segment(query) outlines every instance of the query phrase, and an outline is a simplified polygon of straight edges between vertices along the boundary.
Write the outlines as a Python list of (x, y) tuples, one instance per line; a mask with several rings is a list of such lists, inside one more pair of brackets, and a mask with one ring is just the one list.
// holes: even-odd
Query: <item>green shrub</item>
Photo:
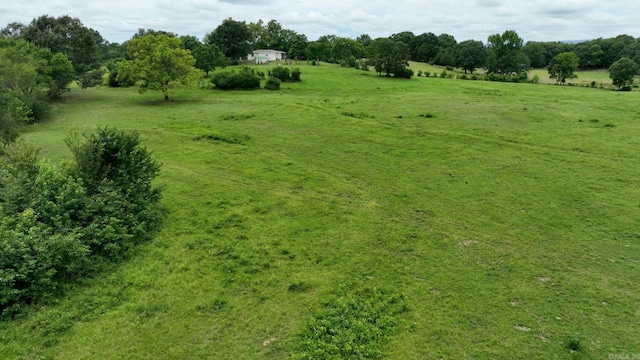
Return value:
[(243, 89), (247, 90), (260, 88), (260, 77), (256, 74), (254, 70), (248, 67), (243, 67), (237, 72), (233, 71), (215, 72), (211, 80), (217, 89), (226, 90), (239, 89)]
[(408, 68), (405, 68), (400, 71), (395, 72), (393, 75), (396, 78), (402, 78), (409, 79), (414, 75), (414, 71), (413, 70)]
[(430, 71), (425, 71), (424, 73), (425, 77), (430, 77), (431, 73)]
[(447, 76), (448, 75), (446, 70), (443, 70), (440, 75), (440, 78), (446, 78)]
[(129, 79), (119, 81), (117, 78), (118, 76), (118, 71), (116, 67), (115, 69), (111, 70), (110, 71), (108, 77), (108, 86), (111, 87), (130, 87), (135, 85), (135, 83)]
[(266, 83), (264, 87), (264, 89), (269, 90), (280, 90), (281, 80), (276, 78), (271, 77), (269, 78), (268, 78)]
[(97, 129), (96, 133), (69, 136), (66, 141), (76, 161), (76, 170), (84, 185), (90, 199), (85, 210), (86, 223), (83, 239), (91, 245), (93, 251), (112, 259), (122, 256), (133, 244), (147, 238), (150, 233), (156, 229), (160, 222), (160, 215), (157, 205), (161, 197), (161, 190), (152, 185), (153, 179), (158, 176), (160, 166), (146, 149), (140, 146), (138, 133), (128, 133), (105, 127)]
[(56, 167), (49, 163), (38, 161), (38, 149), (28, 144), (20, 142), (2, 148), (0, 162), (0, 311), (4, 317), (20, 310), (22, 304), (45, 300), (56, 291), (60, 283), (91, 271), (104, 261), (123, 257), (131, 246), (149, 236), (160, 224), (160, 214), (157, 205), (160, 199), (160, 190), (150, 184), (158, 174), (159, 166), (139, 143), (138, 135), (101, 127), (93, 134), (68, 137), (67, 142), (76, 160), (75, 166)]
[(276, 66), (271, 70), (270, 74), (272, 78), (274, 78), (278, 79), (283, 82), (286, 82), (291, 80), (291, 74), (289, 68), (281, 66)]
[(301, 80), (301, 72), (299, 68), (293, 68), (291, 71), (291, 81), (296, 82), (300, 82)]
[(86, 88), (98, 86), (103, 84), (103, 78), (104, 72), (100, 70), (96, 70), (88, 72), (78, 75), (77, 79), (78, 83), (82, 89), (86, 89)]

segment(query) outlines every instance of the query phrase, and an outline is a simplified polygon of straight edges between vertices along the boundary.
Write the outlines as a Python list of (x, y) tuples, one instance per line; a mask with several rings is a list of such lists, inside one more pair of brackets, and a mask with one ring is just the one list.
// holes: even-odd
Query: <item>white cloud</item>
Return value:
[(92, 0), (5, 0), (0, 5), (0, 27), (12, 22), (29, 23), (32, 19), (45, 14), (53, 16), (68, 15), (79, 18), (84, 24), (97, 30), (109, 41), (121, 42), (128, 39), (140, 28), (150, 28), (169, 31), (183, 35), (194, 35), (201, 38), (229, 17), (247, 22), (278, 20), (284, 27), (307, 35), (310, 40), (329, 34), (353, 37), (366, 33), (375, 38), (403, 31), (411, 31), (417, 34), (432, 32), (436, 34), (447, 33), (455, 36), (458, 41), (473, 39), (484, 41), (489, 35), (513, 28), (526, 41), (582, 40), (627, 34), (640, 38), (640, 22), (636, 20), (640, 11), (640, 2), (624, 0), (603, 1), (599, 0), (464, 0), (410, 0), (382, 1), (328, 0), (311, 2), (299, 0), (136, 0), (113, 0), (108, 2)]

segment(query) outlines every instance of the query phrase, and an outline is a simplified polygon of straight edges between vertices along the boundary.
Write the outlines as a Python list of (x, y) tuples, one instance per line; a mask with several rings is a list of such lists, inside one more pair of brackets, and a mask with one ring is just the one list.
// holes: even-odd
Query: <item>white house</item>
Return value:
[(247, 54), (247, 60), (250, 61), (255, 60), (257, 64), (268, 63), (271, 61), (282, 60), (286, 59), (286, 52), (276, 50), (266, 49), (261, 50), (255, 50), (251, 53)]

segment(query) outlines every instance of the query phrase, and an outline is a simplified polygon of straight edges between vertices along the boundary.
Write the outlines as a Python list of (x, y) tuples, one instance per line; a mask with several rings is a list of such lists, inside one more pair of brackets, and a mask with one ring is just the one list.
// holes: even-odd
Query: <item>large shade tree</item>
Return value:
[(169, 91), (171, 82), (179, 82), (188, 84), (196, 80), (199, 75), (194, 66), (196, 61), (189, 51), (183, 48), (181, 40), (175, 37), (164, 35), (151, 35), (131, 39), (127, 44), (127, 57), (133, 60), (125, 60), (118, 63), (118, 75), (117, 80), (121, 82), (134, 82), (139, 84), (139, 92), (143, 93), (149, 90), (160, 91), (164, 94), (164, 100), (170, 100)]
[[(99, 68), (99, 55), (100, 47), (104, 42), (104, 40), (97, 31), (83, 25), (81, 21), (77, 18), (73, 18), (67, 15), (56, 18), (46, 15), (34, 19), (31, 23), (20, 30), (19, 37), (32, 43), (42, 48), (50, 49), (52, 53), (62, 53), (66, 55), (73, 65), (76, 75), (79, 75)], [(16, 26), (14, 23), (14, 30)]]
[(227, 62), (226, 58), (222, 52), (214, 45), (205, 44), (197, 47), (192, 51), (192, 53), (196, 61), (195, 64), (196, 68), (205, 71), (206, 76), (209, 77), (209, 72), (214, 70), (217, 68), (226, 66)]
[(251, 49), (251, 45), (252, 35), (247, 24), (243, 21), (236, 21), (231, 18), (230, 18), (224, 20), (213, 32), (205, 36), (205, 43), (215, 45), (229, 58), (233, 60), (237, 60), (247, 55)]
[(465, 70), (465, 74), (469, 70), (472, 74), (476, 69), (484, 66), (487, 58), (487, 52), (485, 46), (481, 41), (471, 40), (467, 40), (460, 43), (456, 46), (454, 51), (456, 64), (459, 67)]
[(511, 30), (507, 30), (502, 34), (494, 34), (488, 37), (488, 50), (489, 54), (487, 64), (489, 72), (501, 74), (515, 74), (522, 72), (529, 64), (529, 60), (522, 51), (523, 43), (523, 39), (519, 37), (515, 31)]
[(307, 58), (306, 50), (309, 43), (306, 35), (302, 34), (297, 34), (294, 38), (288, 50), (288, 55), (287, 53), (289, 59), (303, 60)]
[(574, 73), (578, 68), (580, 60), (576, 54), (572, 52), (565, 52), (555, 56), (548, 67), (548, 72), (551, 79), (555, 79), (556, 83), (560, 83), (564, 84), (566, 81), (566, 79), (572, 79), (578, 77)]
[(368, 63), (375, 68), (376, 72), (381, 74), (384, 73), (388, 76), (392, 74), (397, 75), (402, 74), (406, 71), (410, 57), (409, 46), (403, 42), (385, 38), (379, 38), (372, 41), (367, 50)]
[(618, 89), (629, 89), (633, 83), (635, 75), (637, 74), (640, 68), (638, 64), (631, 59), (627, 57), (623, 57), (612, 64), (609, 68), (610, 77), (612, 80), (613, 85), (618, 87)]

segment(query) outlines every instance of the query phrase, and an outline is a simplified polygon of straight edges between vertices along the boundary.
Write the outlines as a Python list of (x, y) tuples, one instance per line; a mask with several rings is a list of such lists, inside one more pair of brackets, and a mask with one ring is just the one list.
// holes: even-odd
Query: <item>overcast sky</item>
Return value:
[(354, 38), (363, 33), (369, 34), (372, 38), (383, 37), (403, 31), (411, 31), (417, 35), (427, 32), (452, 34), (459, 42), (469, 39), (485, 41), (489, 35), (509, 29), (515, 30), (525, 41), (547, 41), (588, 40), (600, 37), (607, 38), (623, 34), (640, 37), (640, 0), (390, 0), (381, 1), (329, 0), (304, 1), (300, 0), (56, 0), (1, 0), (0, 5), (0, 28), (12, 22), (29, 23), (32, 19), (45, 14), (56, 17), (66, 15), (79, 18), (85, 25), (96, 30), (109, 42), (122, 42), (130, 38), (140, 28), (170, 31), (182, 35), (193, 35), (201, 39), (227, 18), (249, 22), (277, 20), (286, 28), (306, 35), (312, 41), (323, 35), (334, 35)]

